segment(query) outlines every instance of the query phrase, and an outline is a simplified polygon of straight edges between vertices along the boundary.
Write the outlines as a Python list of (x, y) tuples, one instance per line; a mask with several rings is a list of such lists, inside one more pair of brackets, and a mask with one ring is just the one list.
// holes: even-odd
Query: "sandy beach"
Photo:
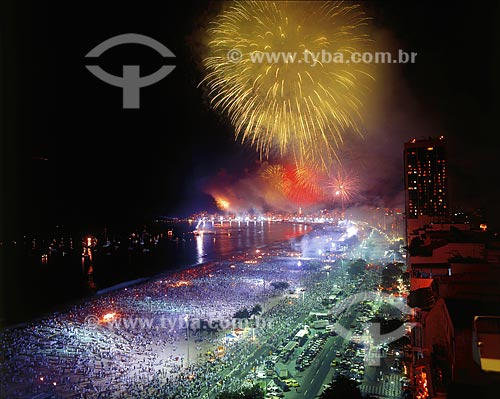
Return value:
[[(286, 299), (279, 290), (273, 289), (272, 282), (287, 281), (292, 289), (311, 283), (316, 273), (305, 265), (299, 266), (294, 253), (286, 246), (274, 246), (273, 250), (262, 248), (244, 256), (206, 264), (147, 281), (140, 284), (105, 293), (73, 306), (68, 310), (17, 328), (6, 329), (0, 333), (0, 348), (4, 356), (1, 362), (1, 377), (2, 397), (21, 398), (47, 391), (66, 398), (200, 397), (218, 384), (226, 369), (230, 370), (235, 359), (248, 358), (265, 343), (279, 342), (275, 328), (291, 321), (300, 314), (292, 305), (300, 307), (300, 301)], [(257, 304), (262, 307), (262, 314), (256, 314), (251, 322), (234, 318), (235, 313), (244, 308), (250, 310)]]

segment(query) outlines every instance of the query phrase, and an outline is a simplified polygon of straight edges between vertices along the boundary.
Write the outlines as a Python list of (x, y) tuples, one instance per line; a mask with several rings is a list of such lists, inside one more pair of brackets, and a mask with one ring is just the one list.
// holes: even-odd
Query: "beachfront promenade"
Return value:
[[(2, 355), (0, 370), (1, 397), (22, 398), (42, 392), (54, 392), (62, 398), (186, 398), (213, 397), (222, 389), (240, 387), (245, 375), (240, 370), (248, 370), (261, 364), (269, 350), (276, 349), (316, 301), (312, 288), (320, 277), (316, 261), (297, 261), (296, 257), (287, 255), (286, 244), (278, 250), (261, 250), (236, 258), (199, 266), (135, 286), (97, 296), (68, 310), (17, 328), (6, 329), (0, 332), (0, 351)], [(286, 298), (273, 287), (271, 282), (288, 281), (290, 288), (305, 287), (307, 295), (297, 299)], [(264, 311), (251, 322), (233, 319), (234, 314), (243, 308), (251, 309), (259, 303)]]

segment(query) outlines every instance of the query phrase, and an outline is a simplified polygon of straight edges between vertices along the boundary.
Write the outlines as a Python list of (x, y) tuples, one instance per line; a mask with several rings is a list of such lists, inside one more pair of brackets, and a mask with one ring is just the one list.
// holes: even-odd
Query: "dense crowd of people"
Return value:
[[(197, 398), (238, 387), (244, 382), (246, 373), (264, 362), (264, 348), (277, 348), (323, 293), (318, 287), (319, 274), (316, 268), (306, 262), (298, 263), (296, 258), (263, 253), (257, 257), (253, 255), (235, 262), (223, 261), (202, 265), (168, 276), (98, 296), (72, 307), (67, 311), (15, 328), (6, 329), (0, 332), (0, 351), (3, 355), (0, 367), (0, 388), (10, 399), (48, 391), (75, 398), (121, 398), (137, 397), (160, 398)], [(251, 309), (257, 304), (262, 305), (262, 313), (240, 330), (233, 317), (241, 308)], [(291, 288), (305, 287), (307, 295), (292, 299), (273, 288), (272, 282), (287, 281)]]

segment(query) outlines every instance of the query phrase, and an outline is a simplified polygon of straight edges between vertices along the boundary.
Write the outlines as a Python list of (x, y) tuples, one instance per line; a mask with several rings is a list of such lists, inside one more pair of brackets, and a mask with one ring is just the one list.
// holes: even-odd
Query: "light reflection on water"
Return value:
[(274, 242), (291, 240), (302, 235), (307, 232), (304, 225), (300, 224), (284, 223), (258, 222), (257, 223), (249, 222), (242, 223), (238, 222), (233, 222), (212, 229), (207, 233), (195, 236), (190, 234), (182, 236), (186, 241), (183, 241), (184, 248), (179, 248), (180, 251), (188, 253), (192, 249), (196, 256), (193, 262), (200, 263), (208, 259), (213, 260), (219, 257), (242, 251), (256, 247), (270, 244)]

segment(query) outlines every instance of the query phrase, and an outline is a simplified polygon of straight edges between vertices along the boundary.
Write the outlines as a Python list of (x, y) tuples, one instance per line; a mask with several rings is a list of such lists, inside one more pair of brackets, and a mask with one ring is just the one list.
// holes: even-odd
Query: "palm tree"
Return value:
[(251, 309), (250, 314), (253, 315), (260, 315), (262, 311), (262, 306), (259, 304), (257, 304)]
[(250, 316), (250, 312), (245, 308), (238, 310), (234, 315), (233, 317), (237, 319), (248, 319)]

